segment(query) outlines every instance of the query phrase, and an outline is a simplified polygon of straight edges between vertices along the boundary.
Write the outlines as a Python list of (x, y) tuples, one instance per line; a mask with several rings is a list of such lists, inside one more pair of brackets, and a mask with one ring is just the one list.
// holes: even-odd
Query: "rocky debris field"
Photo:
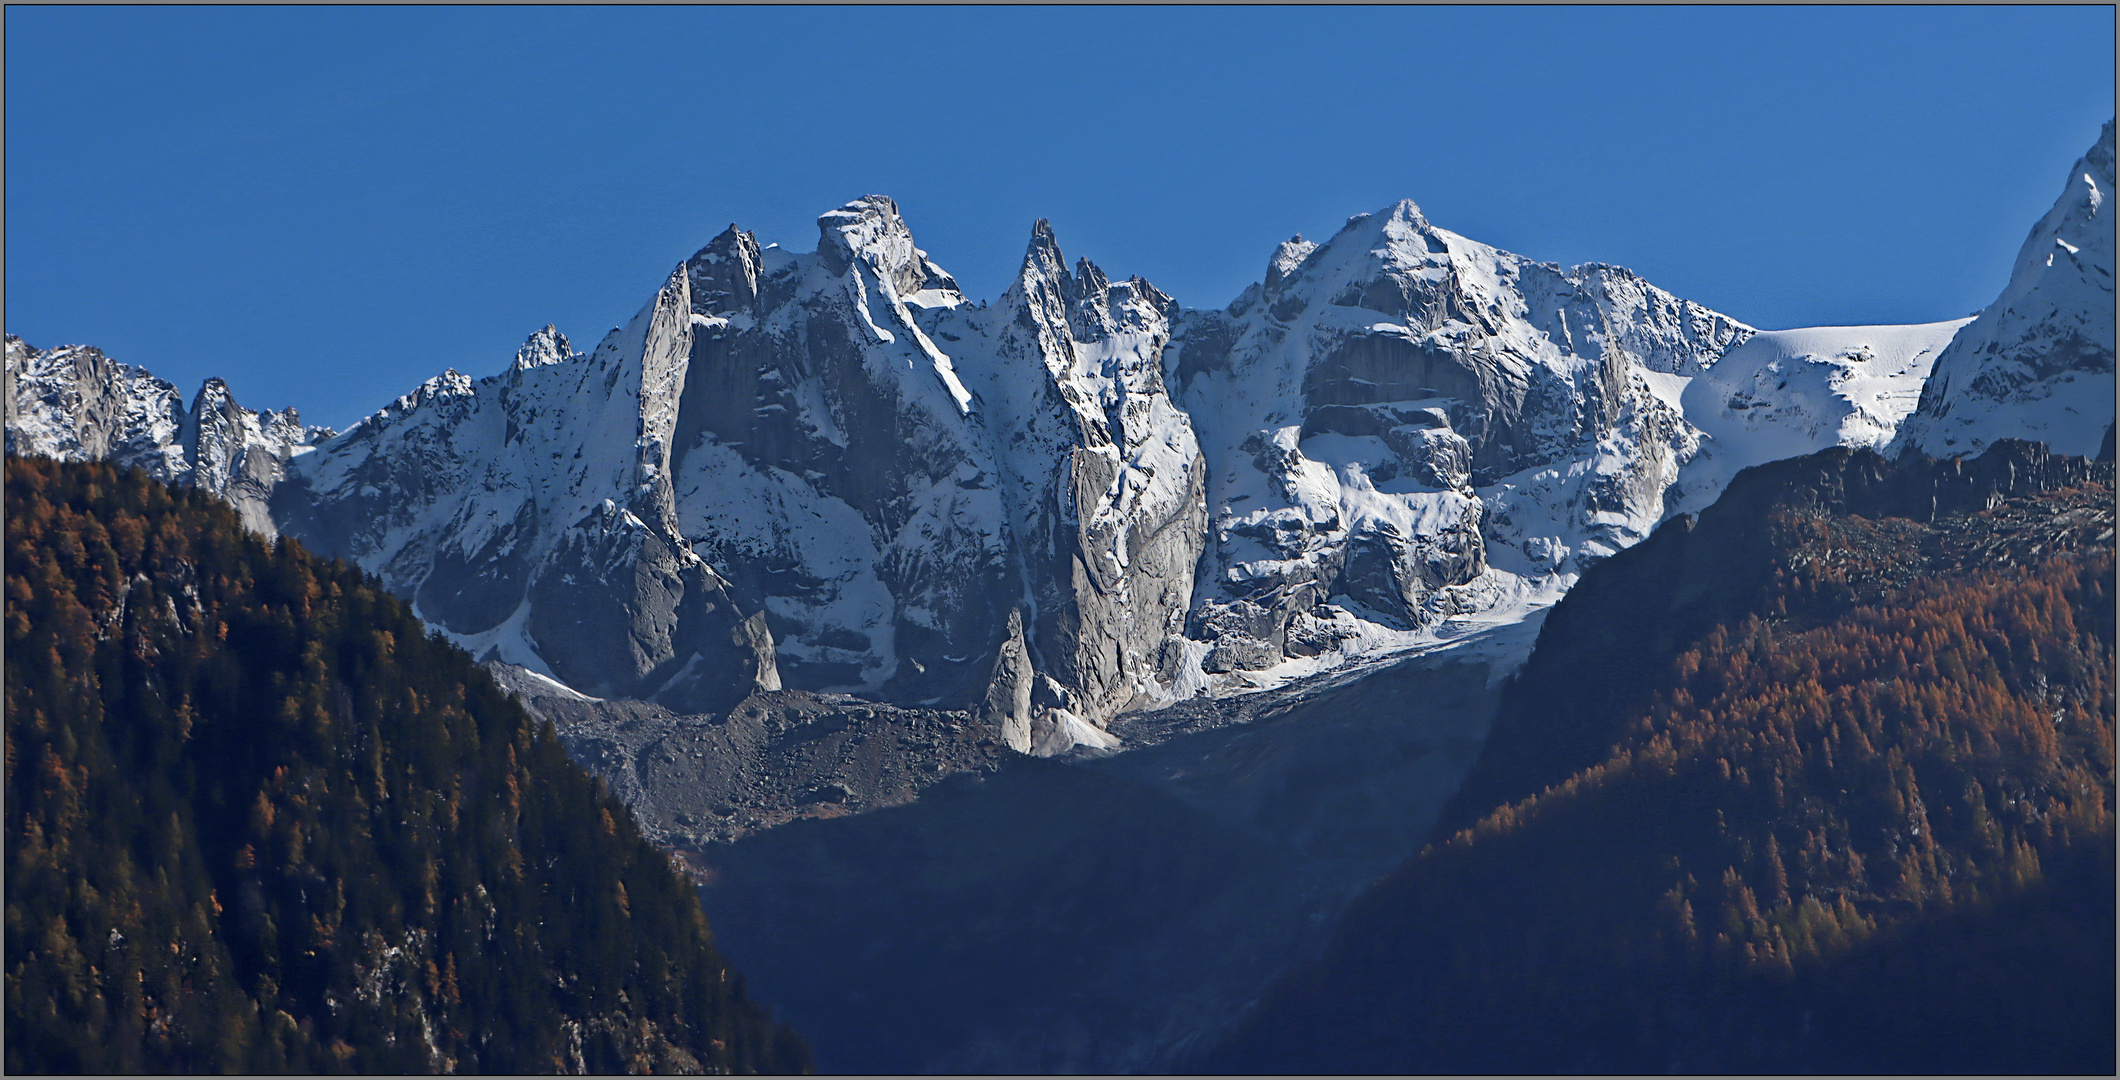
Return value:
[(533, 713), (552, 722), (571, 755), (605, 780), (634, 810), (648, 836), (666, 847), (690, 852), (799, 819), (838, 817), (911, 802), (922, 790), (948, 775), (993, 768), (1006, 749), (961, 711), (901, 708), (844, 696), (785, 691), (755, 694), (727, 713), (678, 713), (659, 705), (631, 700), (588, 700), (536, 693), (538, 682), (503, 670), (499, 677)]
[(930, 784), (912, 804), (760, 831), (696, 852), (716, 941), (741, 963), (754, 990), (811, 1038), (822, 1070), (848, 1072), (1117, 1072), (1166, 1070), (1214, 1039), (1281, 970), (1313, 954), (1350, 899), (1412, 849), (1480, 750), (1495, 697), (1491, 668), (1474, 643), (1375, 667), (1356, 679), (1332, 672), (1288, 688), (1121, 717), (1110, 729), (1128, 740), (1126, 752), (1038, 758), (1012, 754)]

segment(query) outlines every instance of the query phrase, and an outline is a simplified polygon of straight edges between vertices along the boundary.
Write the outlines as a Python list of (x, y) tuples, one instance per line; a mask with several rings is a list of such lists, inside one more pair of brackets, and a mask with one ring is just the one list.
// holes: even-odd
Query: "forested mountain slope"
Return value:
[(407, 607), (359, 571), (247, 533), (232, 510), (201, 488), (173, 491), (134, 469), (9, 459), (6, 466), (6, 1068), (11, 1072), (802, 1071), (804, 1044), (752, 1002), (714, 946), (691, 883), (639, 835), (631, 813), (570, 761), (548, 726), (537, 726), (461, 651), (429, 637)]
[(1968, 462), (1834, 450), (1747, 471), (1697, 521), (1681, 518), (1591, 572), (1550, 615), (1532, 658), (1506, 692), (1482, 757), (1424, 848), (1353, 907), (1323, 960), (1270, 992), (1244, 1029), (1204, 1063), (1213, 1071), (1378, 1072), (1720, 1071), (2109, 1072), (2114, 1066), (2114, 576), (2112, 468), (2006, 441)]

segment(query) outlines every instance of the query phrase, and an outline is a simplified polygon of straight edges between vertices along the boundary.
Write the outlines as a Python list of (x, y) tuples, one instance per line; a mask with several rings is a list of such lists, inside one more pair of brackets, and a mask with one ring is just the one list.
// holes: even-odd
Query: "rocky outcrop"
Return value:
[(986, 695), (980, 703), (980, 719), (994, 731), (1003, 743), (1019, 753), (1030, 753), (1034, 687), (1037, 677), (1024, 638), (1020, 611), (1011, 610), (1008, 620), (1006, 635), (996, 653)]
[(276, 530), (266, 505), (290, 458), (307, 451), (334, 433), (328, 428), (303, 426), (295, 409), (258, 412), (241, 407), (221, 378), (207, 379), (187, 411), (175, 387), (138, 367), (114, 362), (93, 346), (67, 346), (39, 351), (11, 334), (6, 337), (6, 438), (8, 451), (68, 461), (103, 460), (143, 470), (166, 483), (199, 485), (229, 500), (249, 528), (270, 536)]
[(1070, 272), (1049, 224), (1039, 221), (1016, 281), (990, 311), (959, 307), (931, 318), (933, 333), (957, 353), (996, 463), (1027, 609), (1026, 643), (1040, 670), (1067, 689), (1080, 716), (1100, 723), (1134, 701), (1167, 698), (1173, 674), (1166, 644), (1182, 632), (1203, 537), (1206, 468), (1188, 416), (1173, 402), (1164, 384), (1163, 355), (1178, 308), (1170, 298), (1139, 277), (1115, 284), (1085, 259)]
[(2066, 454), (2095, 455), (2113, 424), (2115, 353), (2113, 252), (2114, 126), (2109, 120), (2092, 148), (2071, 167), (2061, 198), (2034, 227), (2021, 249), (2003, 293), (1939, 355), (1914, 414), (1902, 428), (1896, 446), (1935, 455), (1977, 454), (1999, 438), (2037, 439)]

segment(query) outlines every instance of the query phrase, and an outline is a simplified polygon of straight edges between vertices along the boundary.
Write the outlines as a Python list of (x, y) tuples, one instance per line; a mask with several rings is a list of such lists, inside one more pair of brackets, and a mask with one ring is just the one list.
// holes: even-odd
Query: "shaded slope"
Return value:
[(407, 608), (363, 574), (245, 532), (234, 513), (199, 489), (171, 491), (136, 471), (11, 459), (7, 463), (6, 991), (8, 1071), (791, 1071), (807, 1063), (802, 1043), (753, 1004), (716, 950), (688, 881), (640, 837), (630, 813), (569, 761), (548, 726), (536, 726), (460, 651), (428, 637)]
[(1592, 572), (1548, 618), (1537, 651), (1506, 695), (1485, 752), (1426, 848), (1354, 905), (1322, 962), (1281, 984), (1205, 1068), (1233, 1072), (1867, 1071), (2110, 1071), (2113, 1061), (2113, 525), (2110, 471), (2015, 443), (1968, 464), (1835, 451), (1749, 471), (1696, 523), (1680, 521)]
[(797, 821), (701, 852), (714, 873), (702, 896), (728, 954), (754, 978), (754, 985), (813, 1041), (822, 1069), (852, 1072), (1161, 1072), (1197, 1045), (1213, 1041), (1242, 1005), (1291, 964), (1316, 953), (1340, 909), (1378, 875), (1405, 856), (1476, 753), (1494, 702), (1486, 663), (1450, 652), (1314, 687), (1121, 718), (1113, 729), (1138, 748), (1103, 759), (1001, 757), (993, 772), (955, 776), (923, 791), (916, 803), (833, 820)]
[[(1872, 556), (1838, 588), (1797, 601), (1805, 619), (1828, 619), (1859, 598), (1871, 599), (1924, 575), (1958, 571), (1981, 560), (1967, 545), (1979, 536), (2011, 531), (2013, 516), (1974, 520), (2009, 499), (2084, 485), (2110, 485), (2111, 467), (2053, 454), (2038, 444), (2007, 442), (1980, 458), (1930, 461), (1914, 454), (1893, 463), (1873, 452), (1840, 448), (1747, 469), (1736, 477), (1723, 497), (1699, 515), (1668, 521), (1630, 555), (1585, 578), (1553, 609), (1540, 631), (1539, 645), (1507, 690), (1495, 727), (1495, 744), (1511, 751), (1483, 757), (1443, 815), (1441, 828), (1462, 829), (1495, 808), (1533, 794), (1601, 761), (1678, 653), (1722, 626), (1733, 626), (1749, 615), (1788, 614), (1787, 585), (1808, 539), (1790, 530), (1803, 520), (1894, 519), (1930, 527), (1900, 536), (1890, 546), (1894, 557)], [(1839, 549), (1828, 557), (1843, 562), (1871, 543)], [(2021, 522), (2027, 536), (2039, 534), (2031, 522)]]

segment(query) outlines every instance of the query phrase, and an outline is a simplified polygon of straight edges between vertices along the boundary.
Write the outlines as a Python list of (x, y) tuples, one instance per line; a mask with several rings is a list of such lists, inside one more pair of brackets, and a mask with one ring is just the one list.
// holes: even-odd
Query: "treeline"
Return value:
[(10, 458), (6, 461), (6, 1066), (9, 1072), (807, 1071), (806, 1047), (753, 1001), (715, 948), (692, 886), (638, 831), (628, 810), (568, 759), (548, 725), (536, 725), (461, 651), (427, 635), (407, 608), (354, 568), (245, 533), (231, 511), (200, 491), (172, 491), (131, 470)]
[[(1706, 513), (1692, 538), (1624, 553), (1586, 577), (1558, 631), (1550, 622), (1524, 679), (1574, 671), (1579, 680), (1522, 687), (1506, 703), (1456, 819), (1354, 907), (1324, 960), (1276, 988), (1246, 1026), (1203, 1065), (1214, 1071), (1355, 1072), (2110, 1072), (2114, 1064), (2114, 571), (2110, 482), (2003, 500), (1990, 510), (1930, 522), (1866, 519), (1832, 500), (1772, 498), (1723, 538)], [(1659, 631), (1677, 644), (1645, 655)], [(1599, 657), (1617, 673), (1593, 684)], [(1479, 792), (1510, 793), (1479, 808)]]

